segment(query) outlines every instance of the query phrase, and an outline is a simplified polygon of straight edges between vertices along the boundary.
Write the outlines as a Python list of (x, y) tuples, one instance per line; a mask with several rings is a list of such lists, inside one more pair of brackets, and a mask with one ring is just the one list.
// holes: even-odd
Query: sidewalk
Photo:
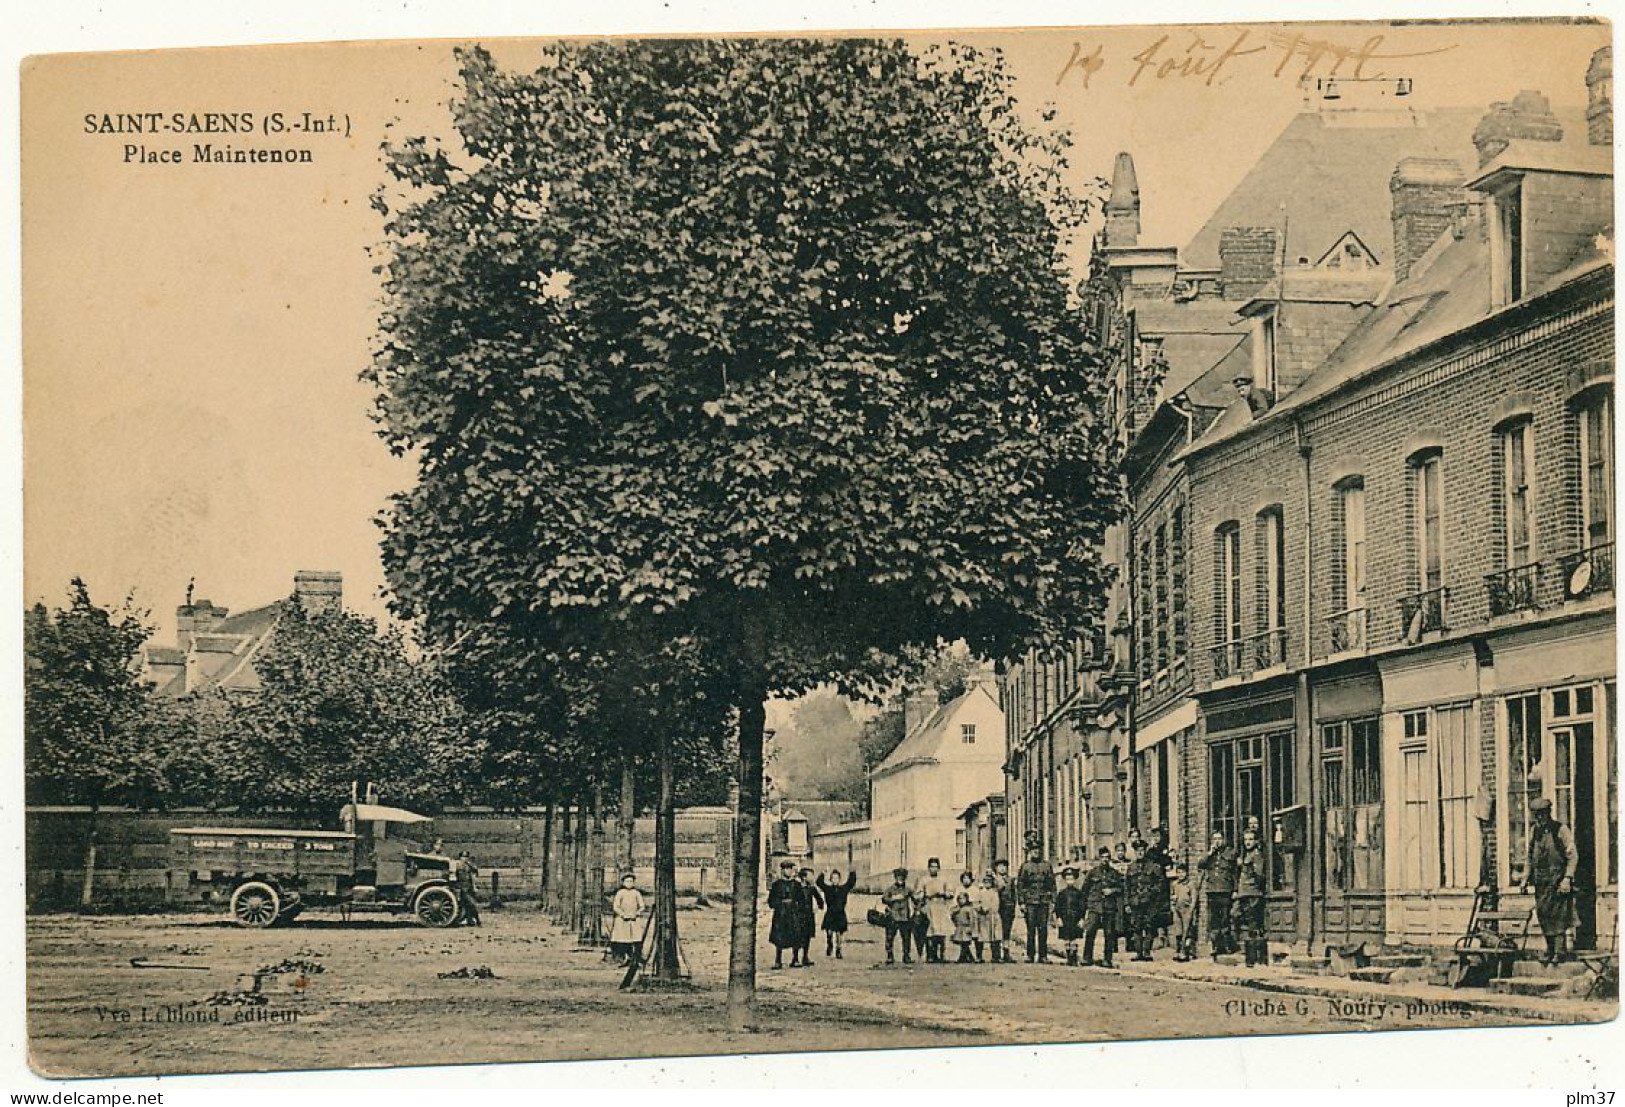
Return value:
[(1281, 965), (1249, 969), (1243, 966), (1217, 963), (1205, 958), (1182, 963), (1173, 961), (1171, 951), (1159, 951), (1158, 959), (1150, 963), (1118, 959), (1116, 971), (1124, 975), (1225, 984), (1268, 992), (1348, 1001), (1352, 1013), (1358, 1014), (1360, 1004), (1387, 1004), (1415, 1010), (1417, 1014), (1452, 1012), (1514, 1017), (1561, 1024), (1607, 1022), (1618, 1016), (1618, 1002), (1502, 995), (1479, 988), (1454, 988), (1418, 983), (1371, 983), (1339, 976), (1302, 973)]

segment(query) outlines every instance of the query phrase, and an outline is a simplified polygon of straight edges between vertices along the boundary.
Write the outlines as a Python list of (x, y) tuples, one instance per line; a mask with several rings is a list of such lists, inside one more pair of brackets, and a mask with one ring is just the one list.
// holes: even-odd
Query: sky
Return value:
[[(194, 578), (197, 596), (239, 611), (288, 595), (296, 569), (333, 569), (344, 573), (347, 606), (373, 616), (386, 612), (374, 520), (391, 493), (413, 481), (411, 464), (390, 456), (369, 421), (370, 393), (360, 379), (377, 332), (378, 286), (368, 248), (382, 239), (381, 219), (367, 202), (382, 176), (377, 150), (387, 132), (447, 135), (455, 76), (450, 40), (47, 56), (25, 62), (23, 77), (24, 602), (61, 603), (72, 575), (83, 576), (102, 603), (130, 594), (153, 613), (160, 643), (173, 637), (173, 610)], [(1314, 98), (1313, 77), (1409, 77), (1414, 107), (1482, 105), (1537, 87), (1559, 105), (1584, 104), (1583, 69), (1607, 28), (1556, 24), (1351, 25), (1311, 24), (983, 32), (950, 36), (1005, 50), (1024, 112), (1052, 103), (1075, 137), (1072, 167), (1080, 186), (1109, 172), (1119, 149), (1134, 153), (1143, 202), (1142, 243), (1182, 246), (1298, 110)], [(201, 141), (263, 147), (267, 137), (96, 134), (103, 113), (283, 113), (289, 121), (333, 118), (339, 132), (288, 139), (315, 151), (312, 165), (176, 165), (132, 159)], [(534, 40), (488, 41), (501, 63), (525, 67), (537, 56)]]

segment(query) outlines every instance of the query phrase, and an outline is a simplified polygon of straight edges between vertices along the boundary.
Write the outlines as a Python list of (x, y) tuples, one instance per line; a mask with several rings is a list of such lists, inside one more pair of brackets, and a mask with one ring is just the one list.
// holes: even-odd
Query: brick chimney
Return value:
[(206, 599), (191, 601), (189, 588), (188, 602), (178, 605), (176, 610), (177, 646), (182, 653), (189, 652), (194, 636), (211, 632), (229, 613), (228, 609), (216, 606)]
[(299, 570), (294, 576), (294, 597), (307, 613), (337, 613), (342, 610), (342, 574), (336, 571)]
[(1105, 205), (1105, 245), (1109, 248), (1136, 247), (1140, 228), (1140, 200), (1133, 158), (1128, 152), (1120, 152), (1116, 158), (1110, 192)]
[(1561, 141), (1564, 132), (1545, 95), (1537, 91), (1521, 91), (1509, 102), (1495, 102), (1474, 131), (1473, 142), (1479, 153), (1479, 166), (1483, 167), (1504, 151), (1510, 141)]
[(932, 689), (914, 691), (908, 694), (904, 702), (904, 735), (909, 735), (923, 723), (935, 710), (938, 705), (937, 695)]
[(1390, 179), (1392, 206), (1393, 262), (1396, 283), (1405, 281), (1414, 265), (1442, 234), (1453, 226), (1458, 210), (1465, 204), (1464, 175), (1458, 163), (1447, 159), (1412, 157), (1399, 161)]
[(1229, 227), (1222, 230), (1219, 248), (1221, 286), (1225, 299), (1249, 299), (1276, 276), (1278, 257), (1278, 233), (1273, 227)]
[(1588, 98), (1587, 114), (1588, 142), (1593, 145), (1612, 146), (1612, 55), (1611, 46), (1603, 46), (1593, 54), (1586, 75)]

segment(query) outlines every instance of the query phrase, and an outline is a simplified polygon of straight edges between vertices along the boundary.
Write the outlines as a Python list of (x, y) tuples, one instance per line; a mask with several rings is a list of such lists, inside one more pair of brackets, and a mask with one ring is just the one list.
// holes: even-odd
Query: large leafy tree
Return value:
[(725, 655), (725, 698), (737, 709), (740, 788), (729, 1006), (734, 1023), (746, 1023), (753, 1003), (764, 699), (829, 682), (858, 693), (884, 684), (900, 649), (948, 637), (987, 657), (1073, 636), (1091, 620), (1106, 579), (1098, 547), (1120, 499), (1105, 453), (1098, 360), (1070, 296), (1065, 251), (1088, 206), (1065, 185), (1066, 135), (1022, 115), (999, 56), (958, 45), (919, 53), (896, 41), (726, 40), (555, 44), (531, 73), (502, 72), (482, 50), (464, 50), (453, 145), (409, 136), (389, 149), (382, 333), (370, 372), (387, 441), (417, 459), (419, 479), (388, 511), (382, 552), (401, 614), (419, 621), (430, 641), (451, 641), (482, 621), (514, 620), (545, 640), (567, 623), (669, 617)]
[(150, 788), (159, 775), (159, 756), (141, 724), (145, 698), (135, 656), (152, 631), (145, 614), (126, 599), (117, 609), (97, 606), (81, 578), (71, 580), (67, 605), (52, 610), (39, 603), (24, 614), (24, 739), (27, 794), (30, 802), (78, 802), (95, 806), (128, 798), (131, 792)]
[(309, 612), (292, 600), (284, 606), (270, 640), (253, 661), (262, 688), (233, 698), (220, 746), (220, 765), (228, 787), (244, 810), (290, 811), (330, 819), (349, 796), (352, 782), (376, 784), (388, 802), (429, 811), (469, 798), (481, 751), (454, 696), (434, 666), (411, 657), (398, 627), (381, 632), (373, 620), (347, 612)]

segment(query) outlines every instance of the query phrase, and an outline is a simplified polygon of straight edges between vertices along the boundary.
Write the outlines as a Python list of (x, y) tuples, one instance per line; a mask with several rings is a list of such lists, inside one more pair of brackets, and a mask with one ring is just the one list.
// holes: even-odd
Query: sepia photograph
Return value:
[(1548, 1041), (1619, 1016), (1614, 231), (1611, 24), (1575, 17), (409, 39), (37, 54), (20, 64), (22, 430), (21, 843), (28, 1067), (47, 1080), (1527, 1027)]

